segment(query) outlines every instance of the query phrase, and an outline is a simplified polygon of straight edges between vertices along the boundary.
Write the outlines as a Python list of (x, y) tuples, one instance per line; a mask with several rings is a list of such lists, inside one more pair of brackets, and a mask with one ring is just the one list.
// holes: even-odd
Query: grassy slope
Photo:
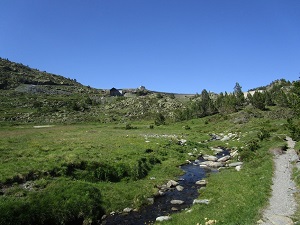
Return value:
[[(13, 127), (2, 127), (0, 131), (1, 138), (0, 142), (1, 160), (0, 167), (1, 175), (0, 179), (3, 183), (6, 179), (16, 179), (24, 177), (30, 172), (37, 175), (41, 178), (35, 181), (36, 186), (43, 186), (32, 193), (15, 188), (7, 198), (15, 198), (26, 201), (27, 196), (34, 196), (56, 182), (66, 185), (73, 182), (80, 182), (88, 186), (97, 188), (101, 193), (101, 206), (108, 212), (114, 210), (121, 210), (126, 207), (138, 207), (146, 201), (144, 200), (158, 190), (153, 187), (157, 184), (161, 184), (181, 173), (177, 166), (190, 157), (186, 154), (196, 148), (198, 152), (211, 153), (207, 146), (227, 146), (231, 148), (244, 146), (251, 140), (257, 138), (258, 130), (262, 127), (269, 129), (272, 135), (269, 141), (260, 142), (260, 148), (255, 153), (255, 159), (247, 163), (242, 171), (227, 170), (210, 177), (207, 189), (200, 197), (212, 199), (211, 204), (207, 206), (195, 206), (190, 214), (182, 213), (175, 216), (170, 224), (189, 224), (204, 223), (205, 218), (216, 219), (222, 224), (253, 224), (259, 217), (261, 207), (265, 205), (268, 197), (272, 173), (272, 165), (271, 156), (267, 153), (270, 147), (283, 145), (282, 139), (284, 133), (282, 121), (272, 121), (261, 118), (252, 119), (247, 124), (233, 124), (231, 119), (225, 120), (219, 115), (201, 119), (148, 129), (148, 123), (141, 122), (131, 125), (138, 129), (125, 130), (125, 124), (113, 124), (103, 125), (99, 124), (81, 125), (57, 126), (50, 128), (35, 129), (28, 125)], [(79, 170), (80, 176), (66, 176), (66, 167), (80, 164), (80, 162), (95, 162), (118, 166), (122, 162), (130, 169), (141, 158), (149, 157), (150, 155), (160, 160), (161, 164), (152, 165), (145, 178), (136, 180), (128, 177), (119, 182), (89, 181), (89, 176), (84, 176), (84, 171)], [(238, 134), (241, 140), (230, 140), (227, 144), (219, 141), (202, 144), (197, 143), (209, 139), (209, 133), (228, 133), (230, 132)], [(54, 171), (62, 177), (58, 180), (43, 176), (44, 172)], [(188, 139), (188, 145), (183, 147), (177, 144), (176, 140), (181, 138)], [(153, 149), (152, 153), (146, 153), (145, 149)], [(190, 126), (190, 130), (183, 129), (185, 125)], [(153, 175), (157, 180), (149, 180)]]

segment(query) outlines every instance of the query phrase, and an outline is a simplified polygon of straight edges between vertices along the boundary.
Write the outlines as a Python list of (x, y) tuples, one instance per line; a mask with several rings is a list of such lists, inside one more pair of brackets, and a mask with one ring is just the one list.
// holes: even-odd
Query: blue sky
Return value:
[(268, 84), (274, 80), (282, 78), (292, 81), (298, 79), (300, 70), (300, 0), (294, 0), (102, 0), (1, 0), (0, 29), (0, 57), (25, 64), (37, 69), (65, 76), (96, 88), (134, 88), (142, 85), (151, 90), (181, 93), (200, 93), (204, 89), (218, 93), (226, 91), (231, 93), (235, 84), (238, 81), (244, 90)]

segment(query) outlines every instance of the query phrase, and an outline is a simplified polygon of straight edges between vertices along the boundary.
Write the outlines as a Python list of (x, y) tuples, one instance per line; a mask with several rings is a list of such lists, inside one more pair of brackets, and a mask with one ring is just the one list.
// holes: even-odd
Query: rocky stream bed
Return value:
[(161, 185), (159, 188), (158, 194), (152, 198), (147, 199), (150, 204), (138, 210), (134, 210), (130, 208), (126, 208), (120, 213), (112, 213), (108, 216), (104, 218), (102, 224), (109, 225), (117, 224), (136, 225), (152, 224), (156, 221), (161, 221), (171, 219), (171, 214), (184, 210), (188, 211), (193, 204), (209, 204), (209, 199), (198, 199), (199, 195), (199, 189), (205, 188), (207, 182), (204, 178), (210, 173), (218, 172), (218, 168), (225, 166), (233, 166), (239, 169), (242, 163), (240, 162), (231, 165), (225, 162), (233, 155), (227, 150), (222, 150), (222, 152), (219, 151), (215, 156), (205, 156), (181, 166), (181, 169), (185, 171), (184, 175), (180, 176), (177, 181), (172, 180), (168, 181), (166, 185)]

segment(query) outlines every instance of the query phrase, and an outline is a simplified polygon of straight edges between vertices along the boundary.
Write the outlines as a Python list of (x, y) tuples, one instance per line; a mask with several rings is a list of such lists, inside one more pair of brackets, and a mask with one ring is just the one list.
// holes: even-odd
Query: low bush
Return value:
[(86, 183), (77, 181), (68, 181), (60, 179), (51, 184), (41, 191), (29, 193), (25, 200), (20, 198), (6, 197), (2, 198), (0, 202), (0, 224), (6, 225), (37, 224), (35, 225), (44, 224), (82, 224), (84, 221), (90, 223), (95, 222), (101, 218), (104, 213), (104, 211), (101, 206), (101, 195), (100, 190)]

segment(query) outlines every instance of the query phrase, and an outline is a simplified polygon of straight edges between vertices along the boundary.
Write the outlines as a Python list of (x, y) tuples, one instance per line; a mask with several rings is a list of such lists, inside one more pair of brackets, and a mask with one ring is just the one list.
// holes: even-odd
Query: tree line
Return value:
[(300, 115), (300, 81), (296, 81), (292, 83), (283, 79), (274, 82), (267, 88), (254, 90), (245, 94), (244, 93), (240, 84), (236, 82), (232, 93), (222, 92), (218, 95), (211, 94), (205, 89), (199, 94), (192, 98), (185, 108), (177, 110), (175, 113), (175, 120), (180, 121), (187, 120), (195, 118), (199, 118), (211, 115), (218, 114), (218, 113), (224, 115), (240, 111), (249, 105), (260, 110), (267, 110), (271, 106), (275, 106), (292, 108), (297, 115)]

